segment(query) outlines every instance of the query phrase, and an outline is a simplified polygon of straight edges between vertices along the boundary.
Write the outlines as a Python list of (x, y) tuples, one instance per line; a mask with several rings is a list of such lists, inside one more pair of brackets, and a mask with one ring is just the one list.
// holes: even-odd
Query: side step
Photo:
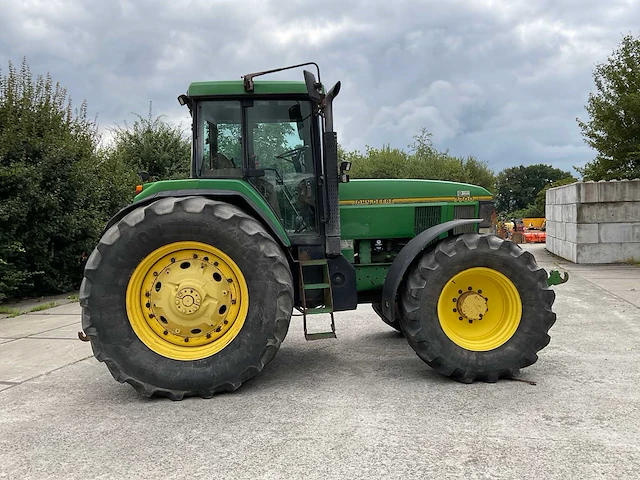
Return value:
[[(335, 322), (333, 312), (333, 308), (332, 293), (328, 265), (326, 259), (318, 260), (302, 260), (298, 261), (299, 266), (300, 290), (300, 294), (302, 301), (302, 307), (301, 312), (303, 316), (303, 320), (304, 334), (307, 341), (333, 338), (337, 338), (335, 331)], [(330, 314), (331, 320), (331, 331), (327, 332), (309, 333), (307, 326), (307, 315), (320, 314), (326, 314)], [(320, 283), (315, 283), (305, 284), (304, 275), (304, 268), (312, 266), (323, 266), (323, 281)], [(306, 292), (310, 290), (323, 290), (324, 295), (324, 306), (312, 308), (307, 308)]]

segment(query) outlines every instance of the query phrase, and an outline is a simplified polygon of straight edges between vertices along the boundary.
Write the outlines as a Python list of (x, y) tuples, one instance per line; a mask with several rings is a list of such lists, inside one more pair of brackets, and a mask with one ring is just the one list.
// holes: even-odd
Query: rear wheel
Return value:
[(91, 341), (96, 358), (106, 364), (116, 380), (129, 383), (145, 396), (162, 395), (177, 400), (190, 395), (210, 397), (216, 392), (235, 390), (245, 381), (257, 374), (275, 355), (287, 332), (293, 305), (292, 277), (284, 253), (260, 223), (235, 206), (201, 197), (163, 199), (133, 211), (107, 231), (87, 262), (81, 293), (83, 312), (83, 329)]
[(402, 315), (400, 319), (405, 336), (420, 358), (441, 373), (466, 383), (476, 380), (496, 381), (501, 377), (513, 376), (522, 368), (537, 362), (537, 352), (549, 343), (548, 331), (555, 321), (555, 314), (551, 311), (556, 293), (547, 287), (545, 271), (537, 265), (533, 256), (512, 242), (493, 236), (467, 234), (442, 241), (434, 249), (424, 253), (409, 271), (401, 297)]

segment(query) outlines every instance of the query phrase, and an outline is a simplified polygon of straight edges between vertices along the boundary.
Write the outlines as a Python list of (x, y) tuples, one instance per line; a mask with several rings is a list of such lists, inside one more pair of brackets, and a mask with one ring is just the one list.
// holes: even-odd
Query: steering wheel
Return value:
[(305, 172), (306, 163), (303, 163), (302, 159), (303, 159), (305, 153), (309, 150), (309, 146), (305, 145), (291, 149), (284, 152), (274, 157), (277, 158), (292, 162), (297, 173)]

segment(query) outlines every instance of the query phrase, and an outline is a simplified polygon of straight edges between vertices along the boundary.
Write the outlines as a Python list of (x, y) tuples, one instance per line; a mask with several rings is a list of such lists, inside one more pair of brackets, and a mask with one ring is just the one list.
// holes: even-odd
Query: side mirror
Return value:
[(304, 69), (304, 76), (307, 92), (314, 103), (320, 104), (322, 100), (322, 97), (320, 92), (321, 86), (316, 80), (314, 75), (310, 72)]
[(149, 180), (150, 176), (148, 172), (144, 171), (139, 171), (137, 172), (142, 181), (145, 182)]
[(340, 163), (340, 181), (341, 183), (345, 183), (349, 182), (350, 178), (348, 174), (344, 173), (350, 171), (351, 167), (351, 162), (345, 161), (344, 161)]

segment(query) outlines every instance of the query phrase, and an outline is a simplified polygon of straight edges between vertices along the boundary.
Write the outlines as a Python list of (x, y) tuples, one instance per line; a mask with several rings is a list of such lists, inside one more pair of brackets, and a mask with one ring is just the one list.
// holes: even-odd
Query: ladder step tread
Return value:
[(333, 338), (337, 338), (335, 332), (323, 332), (319, 333), (306, 333), (305, 337), (307, 341), (324, 339)]
[(327, 265), (327, 260), (325, 259), (318, 259), (314, 260), (299, 260), (300, 265), (303, 266), (310, 266)]
[(329, 313), (333, 312), (333, 309), (328, 307), (320, 307), (318, 308), (310, 308), (306, 309), (305, 313), (308, 315), (314, 314), (318, 314)]
[(305, 284), (304, 287), (305, 290), (321, 289), (325, 289), (330, 287), (330, 283), (317, 283), (313, 284)]

